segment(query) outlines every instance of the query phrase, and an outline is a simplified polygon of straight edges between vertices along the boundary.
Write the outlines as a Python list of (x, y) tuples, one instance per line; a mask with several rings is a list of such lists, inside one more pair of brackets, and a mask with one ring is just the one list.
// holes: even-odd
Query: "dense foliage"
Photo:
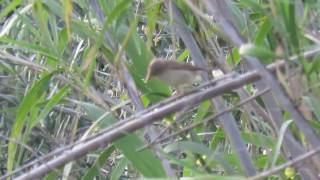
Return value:
[[(12, 173), (13, 178), (24, 175), (42, 164), (61, 157), (63, 167), (44, 167), (45, 179), (100, 179), (173, 178), (188, 177), (196, 179), (244, 179), (248, 178), (287, 179), (299, 178), (305, 179), (318, 177), (320, 155), (310, 156), (320, 150), (320, 103), (319, 74), (320, 66), (319, 47), (320, 41), (319, 24), (320, 2), (312, 0), (277, 0), (273, 1), (253, 0), (230, 1), (188, 0), (133, 0), (73, 0), (36, 0), (32, 1), (12, 0), (2, 0), (0, 6), (0, 145), (0, 175), (4, 178)], [(171, 101), (164, 101), (170, 97), (174, 98), (174, 89), (156, 80), (144, 82), (148, 66), (153, 57), (164, 57), (171, 60), (182, 61), (215, 70), (206, 79), (221, 80), (214, 83), (218, 88), (226, 83), (230, 85), (225, 90), (204, 99), (195, 97), (211, 88), (197, 86), (191, 94), (186, 93)], [(72, 150), (72, 145), (84, 145), (101, 137), (100, 144), (76, 154)], [(148, 116), (157, 117), (147, 123), (133, 124)], [(123, 132), (119, 128), (125, 126), (135, 133)], [(190, 102), (178, 107), (178, 103), (188, 98)], [(169, 113), (162, 113), (161, 108), (170, 106)], [(258, 69), (261, 64), (271, 70)], [(109, 132), (117, 134), (111, 137), (107, 136)], [(249, 73), (256, 73), (254, 77), (248, 77)], [(242, 81), (236, 77), (244, 77)]]

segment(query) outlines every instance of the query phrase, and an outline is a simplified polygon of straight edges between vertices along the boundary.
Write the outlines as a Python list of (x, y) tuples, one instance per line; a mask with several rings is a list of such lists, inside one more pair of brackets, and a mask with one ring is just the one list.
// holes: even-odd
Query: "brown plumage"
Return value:
[(157, 79), (174, 87), (178, 87), (181, 85), (185, 85), (194, 83), (197, 79), (197, 78), (200, 74), (201, 71), (209, 71), (209, 70), (202, 68), (194, 66), (190, 64), (174, 61), (165, 60), (161, 58), (156, 58), (149, 64), (148, 69), (148, 73), (146, 77), (146, 81), (153, 77), (157, 78)]

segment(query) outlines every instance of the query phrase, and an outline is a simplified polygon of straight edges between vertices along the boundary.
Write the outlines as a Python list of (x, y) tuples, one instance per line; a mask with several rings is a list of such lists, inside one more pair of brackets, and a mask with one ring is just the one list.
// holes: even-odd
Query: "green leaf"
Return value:
[(272, 59), (276, 59), (277, 57), (275, 53), (263, 47), (254, 45), (252, 44), (245, 44), (241, 46), (239, 50), (240, 55), (242, 55), (256, 57), (261, 60), (266, 64), (271, 63), (272, 61)]
[(225, 7), (229, 10), (231, 17), (232, 15), (232, 19), (234, 19), (233, 23), (238, 27), (236, 28), (242, 31), (247, 31), (247, 25), (245, 17), (238, 7), (234, 3), (230, 1), (226, 1), (226, 6), (228, 7)]
[[(251, 132), (249, 133), (241, 132), (241, 136), (246, 143), (255, 145), (256, 146), (260, 147), (273, 148), (276, 140), (273, 138), (269, 136), (263, 135), (259, 133), (255, 133)], [(222, 131), (218, 131), (213, 135), (218, 139), (220, 139), (225, 137), (224, 133)]]
[(284, 122), (280, 129), (278, 140), (275, 147), (273, 149), (273, 154), (271, 163), (271, 167), (274, 167), (275, 166), (277, 161), (280, 154), (281, 147), (283, 142), (283, 140), (285, 133), (289, 126), (293, 121), (294, 120), (289, 120), (285, 122)]
[[(205, 101), (201, 103), (197, 109), (197, 112), (194, 117), (192, 121), (192, 122), (196, 122), (195, 123), (203, 121), (203, 120), (207, 114), (211, 105), (210, 101)], [(200, 127), (197, 127), (199, 128), (194, 128), (193, 130), (198, 132), (200, 130), (204, 128)]]
[[(159, 96), (152, 96), (148, 94), (149, 92), (166, 95), (171, 93), (167, 85), (152, 80), (146, 84), (141, 80), (146, 77), (147, 69), (148, 65), (153, 55), (151, 53), (150, 49), (148, 49), (145, 43), (137, 34), (135, 30), (132, 33), (132, 29), (130, 29), (123, 23), (117, 22), (118, 26), (116, 28), (114, 36), (116, 41), (121, 44), (127, 39), (127, 43), (121, 47), (124, 47), (124, 50), (131, 60), (130, 63), (126, 63), (127, 67), (135, 82), (137, 86), (143, 93), (147, 93), (149, 98), (150, 98), (151, 102), (155, 102), (161, 99)], [(129, 21), (133, 21), (131, 18)], [(128, 35), (130, 31), (130, 37)]]
[(15, 40), (8, 37), (0, 37), (0, 42), (2, 42), (12, 44), (16, 46), (17, 48), (15, 49), (19, 49), (28, 50), (35, 53), (39, 53), (43, 55), (48, 56), (56, 60), (60, 59), (55, 55), (51, 53), (48, 49), (39, 45), (34, 44), (26, 41), (19, 40)]
[(320, 72), (320, 55), (316, 55), (310, 65), (309, 62), (306, 62), (304, 63), (309, 65), (306, 72), (308, 76), (314, 72)]
[(200, 143), (196, 143), (191, 141), (181, 141), (179, 142), (173, 143), (165, 147), (164, 151), (168, 153), (178, 151), (187, 151), (204, 156), (207, 160), (207, 162), (209, 165), (212, 161), (217, 162), (221, 165), (228, 174), (232, 174), (235, 172), (234, 171), (230, 164), (228, 164), (225, 160), (221, 158), (221, 154), (220, 156), (219, 153), (214, 152), (210, 149), (204, 145)]
[(147, 16), (147, 28), (145, 32), (147, 37), (147, 46), (149, 50), (152, 46), (153, 41), (154, 31), (156, 27), (156, 22), (158, 18), (157, 13), (158, 15), (161, 5), (160, 7), (160, 3), (155, 3), (155, 2), (151, 0), (147, 0), (146, 2), (145, 0), (146, 6)]
[(272, 137), (264, 135), (260, 133), (253, 133), (255, 132), (246, 133), (242, 132), (241, 135), (243, 137), (244, 141), (250, 144), (254, 144), (255, 146), (268, 148), (272, 148), (274, 146), (275, 142), (276, 139), (275, 139)]
[(141, 172), (144, 176), (149, 177), (165, 177), (166, 175), (163, 168), (161, 163), (160, 162), (155, 156), (151, 150), (147, 149), (137, 152), (136, 150), (143, 146), (144, 145), (141, 141), (136, 135), (132, 134), (127, 134), (126, 136), (114, 142), (115, 146), (120, 149), (127, 159), (133, 164), (135, 168)]
[(60, 174), (58, 170), (54, 170), (56, 171), (52, 171), (48, 173), (49, 174), (45, 176), (44, 179), (45, 180), (55, 180), (60, 178), (57, 178), (61, 175)]
[(125, 15), (125, 13), (129, 7), (129, 6), (132, 2), (131, 1), (123, 0), (121, 1), (116, 1), (117, 3), (117, 5), (113, 8), (111, 12), (107, 18), (107, 20), (104, 26), (107, 27), (114, 21), (119, 20), (120, 15), (123, 16)]
[(65, 96), (69, 93), (70, 89), (70, 87), (71, 86), (67, 85), (62, 88), (55, 94), (53, 95), (47, 103), (44, 108), (39, 115), (35, 122), (30, 121), (30, 123), (29, 125), (31, 130), (39, 121), (41, 121), (45, 118), (55, 105), (59, 103), (63, 98)]
[(265, 20), (260, 26), (258, 29), (258, 30), (255, 37), (254, 43), (258, 46), (262, 46), (264, 41), (265, 41), (267, 35), (270, 31), (272, 28), (272, 24), (270, 20), (269, 19), (265, 19)]
[(320, 111), (319, 102), (317, 102), (315, 97), (311, 97), (303, 96), (302, 98), (303, 100), (312, 111), (314, 113), (317, 120), (320, 121)]
[(98, 0), (100, 8), (102, 9), (104, 13), (108, 16), (109, 13), (110, 15), (110, 9), (111, 5), (105, 0)]
[(299, 36), (298, 38), (299, 33), (299, 29), (296, 23), (296, 16), (295, 7), (294, 3), (287, 1), (289, 2), (283, 3), (283, 4), (287, 10), (288, 11), (283, 11), (286, 12), (286, 17), (285, 21), (287, 26), (287, 30), (289, 34), (289, 39), (292, 43), (292, 44), (297, 52), (299, 51)]
[(81, 179), (84, 180), (90, 180), (94, 179), (94, 177), (99, 175), (99, 170), (100, 172), (101, 167), (105, 165), (107, 161), (109, 156), (114, 152), (115, 148), (114, 146), (109, 146), (111, 147), (106, 148), (99, 156), (96, 160), (91, 168), (89, 168), (89, 169)]
[(60, 2), (60, 1), (44, 0), (43, 1), (42, 3), (49, 9), (50, 13), (51, 12), (55, 15), (61, 18), (63, 18), (64, 12), (63, 13), (63, 8)]
[(58, 53), (54, 45), (52, 38), (51, 33), (49, 29), (48, 22), (49, 24), (49, 15), (47, 11), (44, 7), (42, 2), (40, 1), (35, 1), (33, 8), (34, 13), (33, 16), (36, 21), (38, 25), (37, 27), (39, 28), (41, 37), (41, 45), (48, 49), (48, 51), (56, 55), (56, 57)]
[(197, 109), (197, 112), (195, 117), (194, 118), (194, 122), (201, 122), (205, 117), (208, 112), (209, 109), (211, 105), (210, 101), (204, 101), (204, 103), (203, 101)]
[(34, 21), (29, 16), (25, 15), (27, 11), (28, 13), (32, 7), (32, 5), (29, 5), (19, 12), (18, 17), (15, 21), (12, 22), (12, 27), (6, 27), (5, 31), (7, 32), (2, 34), (8, 34), (9, 30), (15, 30), (12, 28), (18, 25), (18, 23), (24, 24), (23, 25), (28, 32), (29, 34), (30, 32), (29, 36), (34, 36), (34, 40), (41, 40), (40, 36), (40, 32), (39, 32), (37, 27), (34, 26)]
[(216, 149), (221, 141), (222, 140), (225, 138), (225, 135), (221, 128), (218, 128), (213, 135), (213, 136), (210, 143), (210, 149)]
[(236, 66), (240, 63), (241, 57), (239, 53), (239, 51), (237, 47), (234, 47), (231, 52), (232, 53), (228, 53), (227, 56), (227, 61), (228, 65), (232, 66), (232, 67)]
[[(44, 76), (44, 77), (34, 84), (29, 92), (24, 97), (21, 103), (18, 108), (15, 121), (13, 125), (10, 137), (11, 139), (19, 141), (21, 134), (26, 118), (28, 115), (28, 113), (32, 107), (36, 105), (38, 101), (39, 96), (40, 97), (48, 90), (50, 81), (52, 77), (57, 71), (56, 71)], [(10, 141), (8, 145), (8, 152), (7, 169), (9, 173), (12, 171), (17, 148), (16, 142), (12, 141)]]
[(71, 22), (71, 28), (75, 34), (80, 36), (81, 38), (86, 39), (89, 37), (91, 38), (89, 39), (93, 39), (97, 41), (98, 41), (100, 37), (98, 33), (92, 29), (91, 29), (86, 25), (88, 24), (82, 23), (84, 22), (78, 20), (72, 19)]
[(112, 169), (111, 178), (111, 180), (116, 180), (120, 179), (121, 175), (122, 175), (124, 170), (128, 163), (127, 159), (124, 158), (122, 159), (121, 160), (117, 162), (116, 167)]
[[(120, 139), (119, 139), (114, 142), (115, 147), (121, 150), (127, 160), (128, 159), (132, 163), (133, 167), (146, 177), (165, 177), (166, 175), (161, 163), (156, 157), (152, 151), (148, 149), (141, 151), (136, 150), (143, 146), (145, 142), (142, 142), (138, 136), (134, 134), (129, 133)], [(86, 103), (81, 103), (86, 112), (88, 117), (94, 121), (98, 119), (102, 118), (100, 122), (104, 123), (102, 127), (107, 127), (112, 124), (117, 122), (116, 118), (110, 113), (104, 113), (106, 111), (94, 105)], [(104, 115), (106, 117), (100, 117)]]
[(22, 0), (14, 0), (10, 1), (10, 3), (6, 5), (1, 9), (0, 16), (1, 22), (3, 18), (7, 16), (7, 15), (13, 11), (15, 11), (17, 6), (19, 6), (21, 4)]
[(189, 57), (190, 52), (189, 51), (188, 49), (185, 49), (179, 56), (177, 59), (179, 61), (183, 61), (184, 60), (188, 57)]
[(265, 9), (264, 11), (262, 3), (259, 3), (259, 1), (253, 0), (242, 0), (237, 3), (239, 3), (243, 5), (245, 7), (250, 8), (254, 10), (254, 12), (257, 12), (263, 14), (265, 13)]
[[(30, 131), (34, 126), (34, 124), (35, 126), (37, 121), (38, 123), (38, 115), (40, 111), (40, 107), (36, 105), (38, 105), (38, 103), (34, 106), (30, 107), (29, 116), (29, 121), (27, 122), (28, 124), (27, 131), (25, 132), (25, 136), (27, 136), (30, 132)], [(41, 98), (40, 96), (37, 100), (38, 102), (42, 100), (43, 100), (43, 95)]]
[(71, 37), (69, 36), (71, 36), (70, 21), (73, 9), (73, 6), (71, 0), (66, 0), (62, 1), (62, 2), (64, 10), (64, 21), (66, 26), (68, 37), (68, 41)]

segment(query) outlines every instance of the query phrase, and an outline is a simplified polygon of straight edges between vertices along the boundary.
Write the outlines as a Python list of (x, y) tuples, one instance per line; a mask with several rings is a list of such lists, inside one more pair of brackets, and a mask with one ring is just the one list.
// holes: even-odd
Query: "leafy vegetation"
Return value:
[[(28, 1), (14, 0), (3, 0), (0, 6), (0, 138), (0, 166), (2, 178), (23, 176), (31, 172), (48, 179), (130, 179), (145, 178), (170, 179), (174, 178), (191, 179), (299, 179), (318, 178), (320, 155), (313, 155), (320, 150), (320, 93), (319, 82), (320, 65), (319, 46), (320, 40), (319, 27), (320, 3), (316, 1), (285, 0), (267, 1), (244, 0), (238, 1), (204, 1), (110, 0), (65, 0), (61, 1), (43, 0)], [(216, 82), (206, 87), (198, 86), (190, 93), (174, 96), (174, 89), (156, 80), (144, 82), (149, 62), (156, 56), (172, 60), (182, 61), (215, 70), (204, 79)], [(250, 64), (251, 58), (269, 68), (272, 79), (268, 79), (266, 74)], [(62, 166), (44, 166), (41, 173), (35, 169), (42, 164), (53, 161), (59, 159)], [(227, 89), (216, 94), (205, 93), (214, 90), (215, 86)], [(270, 86), (274, 81), (280, 87), (285, 97), (275, 91), (276, 87)], [(220, 10), (214, 11), (220, 5)]]

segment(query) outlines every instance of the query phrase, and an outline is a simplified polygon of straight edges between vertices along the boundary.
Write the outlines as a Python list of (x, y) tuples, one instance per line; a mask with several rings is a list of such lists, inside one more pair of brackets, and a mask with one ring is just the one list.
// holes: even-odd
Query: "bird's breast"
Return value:
[(199, 72), (195, 71), (178, 70), (174, 69), (176, 70), (167, 70), (159, 75), (158, 78), (161, 81), (170, 85), (174, 87), (177, 87), (181, 85), (192, 84), (199, 80)]

